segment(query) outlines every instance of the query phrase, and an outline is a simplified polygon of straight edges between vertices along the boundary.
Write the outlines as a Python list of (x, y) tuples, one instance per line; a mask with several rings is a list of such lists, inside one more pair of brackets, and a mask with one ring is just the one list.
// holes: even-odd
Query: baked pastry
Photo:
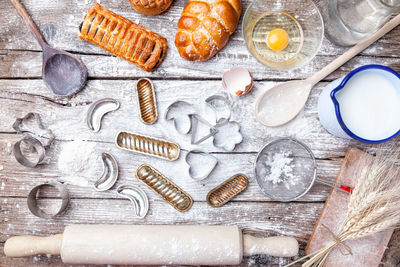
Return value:
[(134, 64), (144, 70), (150, 72), (154, 70), (164, 59), (167, 51), (167, 40), (163, 37), (135, 23), (104, 8), (97, 3), (89, 9), (80, 27), (79, 38), (86, 40), (103, 48), (112, 54), (128, 61)]
[(235, 30), (238, 24), (241, 12), (241, 7), (240, 0), (189, 0), (183, 11), (178, 23), (178, 29), (175, 40), (175, 44), (181, 57), (193, 61), (197, 60), (202, 61), (206, 61), (212, 57), (226, 45), (230, 36)]
[(168, 8), (171, 4), (173, 0), (130, 0), (130, 2), (133, 8), (138, 12), (147, 15), (156, 15), (160, 14), (166, 10), (168, 9)]

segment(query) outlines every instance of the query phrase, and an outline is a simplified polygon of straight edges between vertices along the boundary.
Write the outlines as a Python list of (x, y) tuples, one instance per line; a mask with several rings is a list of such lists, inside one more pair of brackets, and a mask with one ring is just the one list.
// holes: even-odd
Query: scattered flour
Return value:
[(270, 171), (270, 175), (265, 177), (265, 180), (274, 183), (272, 184), (277, 184), (288, 180), (292, 181), (294, 177), (293, 172), (292, 161), (293, 163), (293, 157), (289, 157), (290, 155), (288, 151), (285, 151), (280, 153), (276, 153), (272, 156), (272, 160), (268, 161), (264, 164), (271, 167)]
[[(301, 177), (296, 172), (299, 170), (295, 170), (295, 164), (293, 154), (289, 151), (281, 151), (268, 156), (264, 163), (265, 168), (264, 175), (264, 181), (272, 183), (274, 187), (281, 188), (282, 190), (282, 186), (289, 190), (302, 190), (300, 183), (302, 184)], [(269, 168), (269, 172), (267, 171)]]
[(80, 140), (76, 140), (66, 144), (63, 146), (58, 159), (58, 167), (62, 174), (62, 176), (58, 179), (68, 184), (75, 185), (83, 187), (88, 187), (91, 185), (89, 181), (94, 179), (93, 178), (96, 174), (96, 170), (95, 166), (99, 156), (94, 151), (95, 143)]
[(5, 183), (3, 181), (1, 184), (0, 190), (4, 190), (5, 186)]

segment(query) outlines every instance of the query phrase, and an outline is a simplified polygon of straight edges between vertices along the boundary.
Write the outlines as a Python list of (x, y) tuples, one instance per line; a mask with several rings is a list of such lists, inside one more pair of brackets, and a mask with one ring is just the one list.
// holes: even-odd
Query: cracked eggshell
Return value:
[(227, 71), (223, 74), (222, 79), (223, 86), (230, 94), (239, 96), (242, 95), (246, 94), (251, 91), (251, 90), (253, 86), (253, 78), (251, 74), (247, 69), (239, 67), (235, 67)]

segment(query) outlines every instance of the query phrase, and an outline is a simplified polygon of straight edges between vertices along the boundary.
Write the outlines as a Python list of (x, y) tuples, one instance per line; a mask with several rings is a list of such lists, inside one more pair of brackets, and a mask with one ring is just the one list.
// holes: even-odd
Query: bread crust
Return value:
[(241, 12), (241, 7), (240, 0), (190, 0), (183, 10), (177, 26), (178, 30), (175, 39), (175, 45), (181, 57), (191, 61), (205, 61), (211, 58), (226, 45), (230, 37), (236, 29), (238, 24)]
[(118, 15), (96, 3), (96, 4), (89, 9), (80, 27), (79, 33), (78, 37), (99, 46), (112, 54), (128, 61), (134, 64), (144, 70), (150, 72), (155, 70), (165, 58), (167, 50), (167, 40), (163, 37), (123, 17)]
[(172, 4), (173, 0), (130, 0), (130, 2), (133, 8), (138, 12), (147, 15), (157, 15), (162, 13), (168, 9), (171, 4)]

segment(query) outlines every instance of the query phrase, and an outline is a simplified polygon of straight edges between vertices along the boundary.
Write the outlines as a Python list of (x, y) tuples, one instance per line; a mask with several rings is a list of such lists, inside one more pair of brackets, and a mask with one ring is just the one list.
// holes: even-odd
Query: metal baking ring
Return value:
[[(31, 213), (38, 217), (49, 219), (53, 218), (60, 214), (64, 212), (68, 205), (70, 199), (68, 191), (65, 185), (61, 183), (57, 182), (48, 182), (37, 186), (32, 189), (28, 195), (27, 200), (28, 207)], [(57, 191), (59, 191), (62, 201), (61, 205), (58, 211), (54, 214), (49, 214), (40, 209), (37, 203), (37, 193), (43, 186), (50, 186), (54, 187)]]
[[(13, 149), (13, 153), (15, 158), (20, 164), (24, 166), (33, 168), (40, 164), (43, 160), (45, 155), (45, 148), (41, 142), (37, 139), (33, 137), (29, 136), (25, 136), (24, 138), (14, 144)], [(37, 154), (37, 158), (33, 161), (32, 161), (26, 157), (25, 156), (21, 151), (21, 143), (23, 142), (28, 145), (29, 149), (31, 149), (35, 150)]]

